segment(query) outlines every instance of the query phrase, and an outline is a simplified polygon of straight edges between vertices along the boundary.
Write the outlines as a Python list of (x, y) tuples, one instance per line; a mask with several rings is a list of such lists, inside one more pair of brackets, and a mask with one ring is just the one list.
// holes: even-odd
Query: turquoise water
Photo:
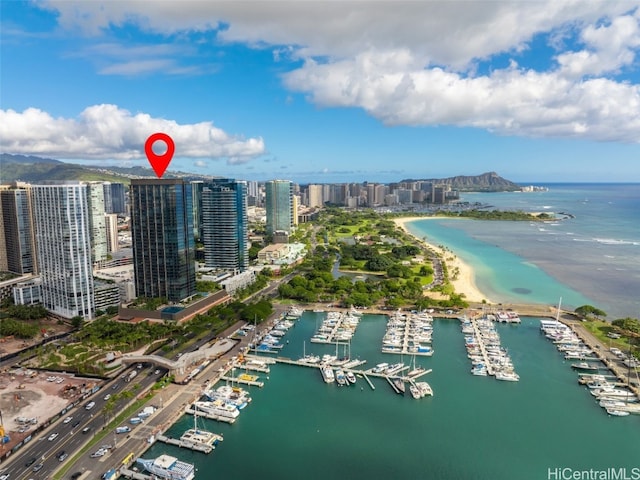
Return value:
[(479, 289), (493, 300), (538, 302), (556, 304), (562, 295), (564, 305), (576, 307), (586, 303), (596, 306), (609, 314), (608, 318), (640, 317), (640, 197), (640, 184), (550, 184), (548, 192), (520, 193), (487, 193), (463, 194), (463, 200), (483, 203), (502, 210), (520, 210), (528, 212), (563, 212), (575, 216), (564, 220), (541, 223), (436, 220), (413, 222), (410, 227), (417, 234), (448, 246), (457, 254), (475, 267)]
[[(434, 372), (424, 377), (434, 388), (434, 397), (417, 400), (395, 394), (384, 380), (372, 379), (376, 387), (374, 392), (361, 378), (352, 388), (324, 384), (317, 369), (284, 365), (273, 366), (264, 389), (252, 388), (253, 400), (233, 426), (207, 420), (206, 428), (224, 434), (225, 440), (208, 456), (159, 444), (153, 446), (147, 457), (169, 452), (198, 466), (197, 478), (272, 479), (410, 479), (547, 479), (547, 468), (564, 467), (581, 469), (637, 466), (637, 447), (640, 443), (640, 417), (615, 418), (607, 416), (583, 387), (578, 384), (576, 375), (550, 342), (540, 334), (538, 319), (526, 318), (520, 326), (498, 326), (504, 346), (508, 348), (521, 381), (514, 383), (471, 375), (458, 322), (454, 320), (436, 320), (434, 335), (435, 356), (416, 360)], [(368, 360), (368, 365), (399, 360), (398, 356), (378, 353), (386, 324), (385, 316), (365, 316), (354, 337), (351, 354)], [(285, 338), (289, 341), (282, 355), (297, 358), (302, 352), (322, 354), (335, 351), (335, 347), (309, 344), (308, 340), (316, 327), (320, 314), (307, 312)], [(192, 418), (188, 415), (172, 428), (170, 434), (178, 435), (191, 425)]]
[(473, 269), (475, 281), (480, 291), (494, 302), (519, 303), (539, 303), (557, 305), (561, 296), (563, 306), (576, 308), (581, 305), (596, 303), (591, 299), (561, 283), (528, 259), (468, 235), (463, 228), (471, 226), (467, 223), (483, 223), (485, 227), (504, 231), (514, 226), (512, 222), (480, 222), (462, 219), (428, 219), (407, 223), (408, 230), (419, 238), (426, 238), (429, 243), (436, 245), (445, 245), (449, 248)]

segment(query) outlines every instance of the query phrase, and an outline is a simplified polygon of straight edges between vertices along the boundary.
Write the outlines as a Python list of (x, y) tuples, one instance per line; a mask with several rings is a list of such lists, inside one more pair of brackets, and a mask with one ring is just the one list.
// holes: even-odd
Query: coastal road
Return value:
[[(49, 478), (52, 473), (61, 467), (62, 463), (58, 459), (59, 454), (63, 451), (69, 455), (64, 461), (69, 461), (75, 454), (81, 448), (94, 437), (96, 433), (104, 428), (107, 419), (103, 411), (106, 401), (104, 396), (116, 394), (127, 388), (132, 388), (137, 382), (126, 383), (120, 377), (103, 386), (100, 390), (71, 410), (67, 414), (56, 421), (36, 438), (30, 441), (3, 465), (3, 474), (9, 474), (10, 480), (35, 479), (42, 479)], [(136, 378), (142, 390), (157, 380), (163, 373), (154, 374), (155, 370), (151, 368), (144, 369)], [(121, 410), (130, 400), (122, 398), (115, 406), (114, 412)], [(90, 409), (85, 408), (91, 401), (96, 405)], [(37, 472), (32, 469), (41, 463), (42, 467)], [(66, 416), (71, 417), (70, 421), (63, 423)], [(107, 441), (102, 443), (111, 443)]]

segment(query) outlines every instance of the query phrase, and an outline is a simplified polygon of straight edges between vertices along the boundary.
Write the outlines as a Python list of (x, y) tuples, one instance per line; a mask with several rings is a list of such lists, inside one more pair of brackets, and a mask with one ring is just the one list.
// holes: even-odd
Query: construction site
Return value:
[(89, 379), (75, 376), (71, 374), (19, 368), (0, 372), (0, 452), (2, 456), (27, 439), (36, 431), (48, 425), (51, 419), (61, 414), (67, 406), (77, 401), (86, 393), (91, 391), (98, 381), (94, 379)]

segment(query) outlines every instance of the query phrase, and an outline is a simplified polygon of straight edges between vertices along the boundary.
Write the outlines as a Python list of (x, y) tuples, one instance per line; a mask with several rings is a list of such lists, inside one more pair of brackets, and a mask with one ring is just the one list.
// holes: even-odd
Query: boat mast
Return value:
[(556, 321), (559, 321), (560, 312), (562, 300), (562, 297), (560, 297), (557, 309), (556, 317)]

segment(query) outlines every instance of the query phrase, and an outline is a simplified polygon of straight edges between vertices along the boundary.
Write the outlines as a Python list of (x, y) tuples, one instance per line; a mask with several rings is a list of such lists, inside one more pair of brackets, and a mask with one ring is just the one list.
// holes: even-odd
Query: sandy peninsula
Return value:
[(440, 254), (446, 265), (451, 278), (453, 272), (457, 270), (458, 274), (456, 278), (450, 280), (455, 289), (456, 293), (465, 295), (466, 300), (472, 302), (480, 302), (485, 299), (488, 303), (495, 303), (479, 290), (475, 281), (475, 275), (473, 269), (450, 250), (446, 250), (425, 240), (414, 235), (407, 229), (406, 224), (413, 221), (418, 220), (432, 219), (436, 217), (419, 217), (409, 217), (395, 218), (394, 222), (407, 233)]

